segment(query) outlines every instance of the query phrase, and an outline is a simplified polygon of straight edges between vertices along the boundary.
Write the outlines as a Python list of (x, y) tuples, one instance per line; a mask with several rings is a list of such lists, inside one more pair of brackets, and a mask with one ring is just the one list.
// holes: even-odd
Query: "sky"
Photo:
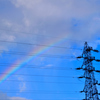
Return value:
[[(0, 66), (0, 100), (81, 100), (85, 98), (85, 94), (78, 92), (83, 90), (85, 81), (84, 79), (78, 79), (77, 77), (84, 75), (84, 71), (78, 71), (74, 69), (82, 65), (83, 61), (82, 59), (77, 59), (74, 57), (80, 56), (83, 51), (85, 41), (87, 41), (89, 45), (96, 49), (100, 50), (100, 0), (0, 0)], [(100, 63), (93, 61), (93, 66), (100, 71), (99, 67)], [(92, 55), (99, 59), (100, 57), (100, 53), (96, 53), (92, 52)], [(96, 80), (100, 81), (99, 73), (95, 73)], [(97, 86), (98, 90), (100, 94), (100, 87)]]

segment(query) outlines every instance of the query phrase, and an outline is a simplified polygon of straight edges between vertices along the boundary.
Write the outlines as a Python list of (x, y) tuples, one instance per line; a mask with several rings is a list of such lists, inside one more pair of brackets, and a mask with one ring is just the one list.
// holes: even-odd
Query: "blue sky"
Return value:
[[(51, 55), (51, 57), (41, 57), (40, 55), (28, 62), (26, 66), (24, 66), (12, 74), (4, 81), (0, 85), (0, 98), (7, 100), (76, 100), (80, 100), (85, 98), (84, 93), (80, 95), (79, 91), (83, 91), (85, 79), (80, 80), (76, 77), (83, 75), (84, 71), (77, 71), (73, 69), (82, 65), (82, 60), (72, 59), (71, 56), (78, 56), (82, 54), (82, 50), (84, 46), (84, 42), (87, 41), (89, 45), (96, 49), (100, 50), (100, 1), (98, 0), (0, 0), (0, 47), (1, 52), (0, 57), (0, 63), (8, 63), (5, 65), (1, 65), (0, 69), (0, 73), (4, 73), (7, 69), (17, 61), (20, 61), (31, 56), (28, 55), (30, 52), (42, 47), (40, 46), (14, 43), (14, 42), (47, 45), (53, 41), (55, 41), (61, 37), (66, 35), (66, 39), (64, 41), (60, 42), (49, 49), (42, 54), (46, 54)], [(94, 66), (100, 71), (99, 63), (93, 61)], [(24, 55), (19, 55), (15, 53), (13, 54), (6, 54), (13, 51), (14, 52), (24, 53)], [(100, 53), (93, 53), (94, 56), (99, 59), (100, 57)], [(96, 79), (100, 82), (99, 74), (95, 73)], [(69, 59), (64, 59), (60, 56), (66, 56), (66, 57), (70, 56)], [(30, 66), (28, 65), (34, 65), (35, 68), (24, 68)], [(68, 48), (58, 48), (55, 46), (64, 47)], [(11, 41), (11, 43), (7, 42), (1, 42), (2, 41)], [(58, 58), (55, 58), (54, 55), (58, 55)], [(97, 87), (100, 93), (100, 87)], [(60, 67), (58, 71), (56, 67)], [(65, 77), (59, 77), (61, 76), (67, 76)], [(10, 80), (16, 80), (14, 81), (8, 81)], [(73, 48), (78, 48), (77, 50)], [(72, 48), (74, 49), (68, 49)]]

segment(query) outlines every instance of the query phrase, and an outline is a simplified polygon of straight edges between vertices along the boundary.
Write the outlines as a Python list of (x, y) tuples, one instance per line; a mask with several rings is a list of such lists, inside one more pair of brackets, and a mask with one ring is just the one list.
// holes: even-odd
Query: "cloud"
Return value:
[(4, 93), (0, 92), (0, 99), (1, 99), (4, 100), (2, 99), (6, 100), (10, 100), (8, 96)]
[(6, 95), (8, 94), (1, 92), (0, 93), (0, 100), (29, 100), (31, 99), (27, 99), (20, 97), (10, 97)]
[(22, 82), (19, 83), (19, 91), (21, 92), (25, 91), (26, 87), (26, 82), (24, 81), (24, 77), (20, 77), (22, 76), (18, 77), (17, 75), (17, 79)]
[[(11, 16), (12, 17), (8, 18), (5, 16), (0, 18), (1, 21), (0, 26), (1, 26), (6, 30), (6, 29), (15, 30), (14, 32), (9, 31), (3, 31), (1, 35), (3, 37), (1, 39), (5, 40), (7, 39), (13, 41), (18, 41), (23, 42), (27, 41), (31, 43), (42, 43), (42, 44), (46, 43), (56, 37), (60, 37), (62, 35), (66, 35), (69, 40), (70, 41), (66, 43), (66, 45), (71, 46), (71, 43), (74, 39), (75, 41), (74, 43), (80, 44), (81, 43), (77, 40), (85, 41), (86, 40), (90, 41), (91, 40), (95, 40), (95, 38), (100, 36), (99, 31), (100, 33), (100, 27), (99, 29), (100, 23), (100, 15), (99, 17), (100, 10), (99, 12), (100, 6), (100, 1), (98, 0), (55, 0), (9, 0), (11, 4), (9, 5), (13, 5), (14, 12), (12, 9), (11, 12), (12, 12), (16, 15), (15, 17)], [(48, 38), (46, 36), (53, 36)], [(43, 34), (44, 36), (39, 36)], [(36, 34), (37, 34), (37, 36), (33, 35)], [(83, 41), (82, 44), (83, 46)], [(16, 20), (15, 18), (16, 16)]]
[(24, 81), (21, 85), (20, 83), (20, 92), (23, 92), (26, 88), (26, 83)]
[(60, 17), (58, 18), (64, 17), (62, 18), (66, 17), (64, 18), (68, 17), (66, 18), (75, 17), (83, 17), (87, 16), (91, 14), (97, 10), (99, 5), (97, 5), (98, 1), (97, 3), (98, 0), (93, 0), (95, 1), (91, 0), (92, 1), (84, 0), (85, 1), (81, 0), (83, 1), (77, 0), (59, 0), (59, 2), (56, 0), (36, 0), (38, 1), (34, 0), (13, 0), (13, 4), (14, 3), (16, 7), (20, 7), (24, 10), (29, 10), (31, 13), (32, 15), (32, 11), (34, 15), (40, 17), (40, 18), (45, 17), (45, 18), (50, 16), (50, 17), (54, 16), (52, 17)]
[(11, 100), (31, 100), (29, 99), (22, 98), (20, 97), (12, 97), (8, 99)]
[(99, 25), (100, 27), (100, 23), (97, 21), (100, 19), (99, 15), (100, 1), (98, 0), (63, 0), (59, 0), (59, 2), (56, 0), (13, 0), (13, 3), (16, 7), (21, 9), (24, 16), (23, 21), (26, 26), (32, 31), (36, 32), (37, 29), (38, 31), (37, 35), (38, 34), (44, 34), (48, 35), (49, 34), (54, 36), (64, 34), (69, 34), (72, 39), (74, 38), (80, 40), (91, 39), (97, 34), (98, 36), (97, 32), (100, 32)]
[(19, 87), (20, 91), (21, 92), (25, 91), (26, 87), (26, 83), (25, 82), (21, 82), (23, 83), (20, 83)]

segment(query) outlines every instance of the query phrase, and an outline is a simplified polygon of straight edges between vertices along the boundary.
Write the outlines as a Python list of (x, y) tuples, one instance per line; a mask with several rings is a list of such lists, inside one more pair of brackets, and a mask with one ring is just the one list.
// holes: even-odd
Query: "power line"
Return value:
[[(67, 100), (65, 98), (63, 99), (53, 99), (55, 98), (52, 99), (48, 98), (50, 99), (47, 98), (45, 99), (32, 99), (35, 100)], [(73, 99), (77, 100), (75, 99), (80, 100), (84, 100), (84, 99), (72, 98), (68, 98), (68, 100), (75, 100)], [(4, 99), (0, 98), (0, 100), (6, 100), (10, 98)], [(30, 100), (32, 100), (31, 98)]]
[[(0, 40), (0, 42), (13, 43), (26, 45), (30, 45), (41, 46), (47, 47), (48, 45), (35, 44), (28, 43), (22, 42), (18, 42), (6, 41)], [(54, 46), (48, 46), (51, 47), (58, 48), (71, 49), (81, 50), (83, 49), (75, 48), (70, 48), (66, 47)]]
[[(8, 31), (13, 32), (22, 33), (31, 34), (33, 33), (28, 32), (24, 32), (12, 30), (2, 29), (0, 27), (0, 30), (7, 31), (8, 33)], [(50, 36), (47, 35), (39, 34), (34, 33), (33, 35), (36, 36), (41, 36), (45, 37), (43, 36), (47, 37), (56, 38), (61, 38), (59, 37), (55, 36), (57, 37), (52, 36), (48, 35)]]
[[(24, 68), (28, 69), (26, 68), (31, 69), (31, 68), (34, 69), (32, 68), (37, 69), (46, 69), (50, 70), (48, 69), (59, 70), (74, 70), (76, 69), (68, 68), (70, 69), (58, 67), (54, 68), (49, 68), (48, 66), (48, 68), (44, 66), (45, 67), (39, 67), (41, 68), (37, 67), (22, 67), (20, 68)], [(4, 66), (6, 65), (1, 65)], [(14, 68), (15, 68), (15, 67), (11, 67)], [(19, 65), (18, 64), (18, 66), (19, 66)], [(26, 66), (26, 65), (25, 64), (25, 66)], [(16, 68), (17, 68), (18, 67), (16, 67)]]
[(7, 93), (34, 93), (38, 94), (36, 93), (41, 94), (39, 93), (45, 94), (43, 93), (48, 94), (59, 94), (72, 93), (81, 93), (78, 91), (50, 91), (38, 90), (23, 90), (22, 92), (18, 92), (21, 90), (13, 90), (1, 89), (3, 91)]
[(42, 93), (30, 92), (5, 92), (8, 93), (28, 93), (41, 94), (76, 94), (78, 92), (74, 93), (73, 92), (71, 93), (67, 93), (69, 92), (65, 93), (48, 93), (44, 92), (46, 93), (40, 92)]
[[(67, 69), (72, 70), (76, 70), (76, 68), (61, 67), (52, 66), (44, 65), (27, 65), (26, 63), (25, 67), (22, 68), (35, 68), (46, 69), (60, 69), (58, 70), (63, 69), (65, 70), (66, 69), (69, 70)], [(0, 66), (8, 66), (12, 65), (12, 63), (0, 63)], [(20, 64), (13, 64), (13, 66), (20, 66)], [(26, 66), (27, 66), (28, 67), (26, 67)], [(35, 67), (32, 67), (33, 66)]]
[[(27, 65), (23, 65), (25, 66), (20, 68), (30, 68), (34, 69), (32, 68), (41, 69), (47, 69), (60, 70), (76, 70), (76, 68), (61, 67), (51, 66), (50, 67), (47, 65), (31, 65), (25, 64)], [(12, 63), (0, 63), (0, 66), (4, 66), (6, 67), (12, 65)], [(21, 65), (19, 64), (13, 64), (13, 66), (19, 66)], [(15, 68), (15, 67), (11, 67), (14, 68)], [(3, 67), (3, 68), (4, 68), (5, 67)], [(17, 68), (18, 67), (16, 67), (16, 68)]]
[[(56, 93), (54, 94), (58, 93), (56, 94), (65, 93), (81, 93), (78, 91), (52, 91), (40, 90), (24, 90), (21, 92), (26, 93), (53, 93), (51, 94)], [(7, 92), (5, 93), (10, 93), (11, 92), (12, 93), (21, 91), (19, 90), (11, 90), (3, 89), (1, 90)]]
[[(50, 99), (47, 98), (45, 99), (32, 99), (35, 100), (67, 100), (65, 98), (61, 99), (53, 99), (55, 98), (52, 99), (48, 98)], [(84, 100), (84, 99), (72, 98), (68, 98), (68, 100), (75, 100), (73, 99), (77, 100), (75, 99), (80, 100)], [(4, 99), (1, 98), (0, 100), (8, 100), (6, 99), (10, 100), (8, 99), (10, 98)], [(32, 100), (31, 98), (30, 100)]]
[[(26, 52), (21, 52), (9, 51), (5, 51), (5, 52), (2, 50), (0, 50), (1, 54), (3, 51), (3, 53), (8, 54), (20, 54), (24, 55), (28, 53)], [(73, 56), (66, 56), (58, 55), (46, 54), (39, 54), (45, 56), (45, 55), (48, 56), (46, 55), (51, 56), (60, 57), (58, 56), (63, 57), (75, 57)], [(33, 53), (29, 56), (37, 54), (35, 53)]]
[[(42, 54), (40, 54), (39, 57), (43, 57), (56, 58), (67, 59), (72, 59), (73, 57), (73, 59), (77, 57), (71, 56), (67, 56), (55, 55)], [(6, 52), (5, 54), (18, 55), (33, 56), (37, 55), (35, 53), (30, 55), (23, 54), (22, 52), (15, 52), (17, 53), (10, 52)], [(70, 58), (68, 58), (68, 57), (69, 57)]]
[[(50, 70), (48, 69), (59, 70), (76, 70), (76, 68), (72, 68), (60, 67), (54, 67), (56, 66), (51, 67), (53, 66), (49, 67), (45, 65), (41, 66), (43, 65), (40, 66), (36, 65), (26, 65), (23, 67), (20, 68), (24, 68), (28, 69), (26, 68), (31, 69), (31, 68), (34, 69), (46, 69)], [(0, 63), (0, 66), (6, 66), (4, 67), (9, 66), (12, 64), (8, 63)], [(13, 64), (13, 66), (20, 66), (19, 64)], [(11, 67), (14, 68), (15, 68), (15, 67)], [(32, 66), (33, 66), (33, 67), (32, 68)], [(18, 67), (16, 67), (16, 68), (17, 68)]]
[[(54, 36), (48, 35), (50, 36), (42, 34), (35, 34), (37, 33), (32, 34), (31, 32), (25, 32), (17, 31), (9, 29), (1, 29), (0, 27), (0, 31), (1, 30), (9, 32), (7, 31), (12, 32), (22, 33), (31, 34), (35, 36), (40, 36), (47, 37), (56, 38), (60, 38), (62, 37)], [(79, 40), (75, 40), (66, 38), (70, 41), (77, 41), (84, 42), (86, 41)]]
[[(63, 91), (55, 90), (57, 91), (49, 90), (50, 91), (46, 90), (28, 90), (24, 89), (23, 92), (48, 92), (52, 93), (59, 92), (57, 93), (61, 92), (59, 93), (71, 92), (78, 92), (81, 93), (78, 91)], [(2, 91), (6, 91), (10, 92), (15, 91), (15, 92), (20, 90), (21, 89), (17, 90), (19, 89), (10, 90), (6, 89), (1, 89)]]
[[(5, 80), (7, 83), (7, 81), (10, 82), (24, 82), (37, 83), (48, 83), (52, 84), (50, 83), (54, 84), (52, 83), (59, 84), (80, 84), (82, 83), (77, 83), (71, 82), (73, 83), (61, 82), (49, 82), (45, 81), (47, 82), (39, 81), (33, 81), (23, 80), (25, 81), (21, 80), (23, 81), (19, 80)], [(74, 78), (74, 77), (73, 76), (73, 78)]]
[[(27, 55), (25, 53), (21, 52), (6, 52), (3, 54), (10, 54), (14, 55), (12, 54), (16, 55), (20, 55), (31, 56), (35, 56), (36, 54), (35, 53)], [(44, 56), (51, 57), (49, 56), (54, 57), (58, 57), (67, 58), (65, 57), (77, 58), (74, 56), (66, 56), (58, 55), (46, 54), (40, 54), (40, 56)]]
[[(51, 77), (55, 77), (68, 78), (76, 78), (78, 77), (68, 76), (59, 76), (47, 75), (39, 75), (27, 74), (13, 74), (11, 75), (15, 75), (28, 76), (38, 76)], [(1, 74), (9, 74), (7, 73), (0, 73)]]
[[(25, 32), (17, 31), (9, 29), (5, 29), (1, 28), (3, 29), (0, 28), (0, 30), (5, 31), (9, 32), (7, 31), (12, 32), (22, 33), (31, 34), (37, 37), (38, 36), (48, 37), (55, 38), (62, 38), (60, 37), (48, 35), (50, 36), (47, 35), (41, 34), (35, 34), (37, 33), (32, 34), (31, 32)], [(67, 41), (69, 41), (73, 42), (71, 41), (76, 42), (74, 41), (83, 42), (84, 44), (85, 41), (74, 39), (68, 39), (67, 37)], [(95, 43), (93, 42), (89, 41), (91, 42), (87, 41), (90, 43)]]

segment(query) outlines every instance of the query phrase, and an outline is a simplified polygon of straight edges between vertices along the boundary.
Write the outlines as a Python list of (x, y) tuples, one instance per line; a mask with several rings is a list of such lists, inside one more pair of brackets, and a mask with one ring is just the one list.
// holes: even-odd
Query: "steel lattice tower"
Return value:
[(84, 75), (78, 78), (85, 78), (85, 85), (83, 91), (80, 91), (81, 93), (84, 92), (85, 94), (85, 99), (83, 100), (99, 100), (98, 91), (96, 85), (97, 83), (98, 85), (98, 81), (95, 79), (94, 72), (94, 71), (98, 72), (98, 70), (95, 70), (95, 66), (94, 68), (92, 62), (93, 60), (98, 61), (100, 60), (96, 60), (94, 56), (93, 58), (91, 55), (91, 51), (99, 52), (97, 51), (99, 50), (93, 50), (91, 46), (90, 48), (87, 43), (88, 42), (85, 42), (83, 51), (82, 56), (76, 58), (83, 58), (84, 60), (82, 65), (81, 68), (77, 68), (77, 70), (81, 70), (80, 69), (84, 70)]

